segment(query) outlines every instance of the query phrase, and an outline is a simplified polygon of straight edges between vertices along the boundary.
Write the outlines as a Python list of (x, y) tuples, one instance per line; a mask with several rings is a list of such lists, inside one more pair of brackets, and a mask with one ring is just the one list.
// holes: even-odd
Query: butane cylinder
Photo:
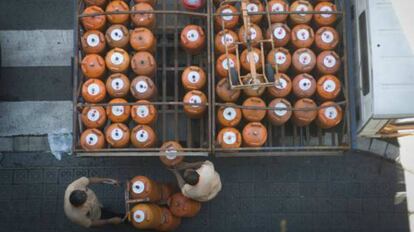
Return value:
[(230, 127), (226, 127), (222, 129), (221, 129), (218, 134), (217, 137), (217, 142), (219, 146), (220, 147), (226, 149), (233, 149), (238, 148), (241, 146), (242, 142), (242, 138), (241, 134), (236, 128)]
[[(222, 24), (224, 23), (224, 27), (227, 29), (231, 29), (237, 26), (239, 22), (239, 15), (227, 15), (219, 16), (221, 15), (216, 15), (215, 18), (215, 23), (217, 28), (222, 28)], [(235, 7), (229, 4), (225, 4), (221, 6), (216, 10), (216, 14), (233, 14), (238, 12), (238, 9)]]
[(182, 31), (180, 37), (180, 43), (182, 47), (186, 52), (194, 55), (197, 54), (201, 53), (205, 46), (206, 42), (206, 35), (202, 27), (201, 27), (197, 25), (187, 25)]
[(114, 123), (107, 127), (105, 131), (105, 137), (107, 142), (114, 148), (123, 148), (127, 146), (128, 146), (130, 138), (130, 133), (129, 129), (125, 124), (121, 123)]
[(292, 114), (290, 102), (285, 99), (281, 98), (276, 98), (269, 103), (269, 107), (276, 108), (273, 110), (268, 110), (267, 113), (267, 117), (272, 124), (276, 126), (279, 126), (285, 124), (290, 118)]
[(111, 97), (118, 98), (126, 97), (129, 92), (130, 86), (130, 82), (127, 76), (121, 73), (115, 73), (111, 75), (107, 78), (106, 84), (106, 88), (108, 93)]
[(131, 141), (135, 148), (149, 148), (154, 146), (157, 140), (156, 134), (152, 128), (146, 125), (138, 125), (132, 130), (131, 135)]
[(172, 141), (167, 141), (169, 142), (165, 142), (161, 147), (161, 152), (165, 152), (167, 154), (159, 157), (162, 163), (168, 167), (173, 167), (179, 164), (184, 160), (184, 156), (178, 156), (174, 154), (182, 151), (182, 147), (178, 142)]
[(105, 124), (107, 119), (105, 109), (101, 106), (92, 106), (90, 107), (86, 107), (82, 110), (81, 119), (82, 123), (88, 128), (102, 128)]
[(170, 210), (172, 214), (178, 217), (193, 217), (198, 214), (201, 208), (201, 203), (186, 197), (181, 193), (177, 193), (173, 195), (172, 195), (168, 201), (168, 205)]
[(81, 92), (82, 96), (86, 102), (91, 103), (97, 103), (101, 102), (105, 99), (106, 95), (106, 90), (105, 85), (101, 80), (97, 79), (88, 79), (82, 86), (82, 90)]
[[(151, 13), (145, 13), (143, 14), (131, 14), (131, 20), (136, 27), (140, 27), (153, 28), (156, 22), (156, 15)], [(142, 3), (138, 3), (133, 6), (131, 10), (134, 11), (146, 11), (151, 12), (149, 11), (154, 11), (154, 9), (150, 4), (143, 2)]]
[(91, 150), (101, 149), (104, 148), (105, 144), (105, 138), (102, 132), (98, 129), (86, 129), (81, 135), (80, 140), (80, 144), (82, 148), (88, 151)]
[(87, 31), (82, 35), (81, 39), (81, 43), (82, 49), (86, 54), (99, 54), (103, 53), (106, 47), (106, 43), (105, 38), (102, 32), (95, 30), (89, 30), (91, 31)]
[(157, 117), (157, 111), (154, 105), (149, 102), (150, 101), (144, 100), (140, 100), (136, 102), (141, 104), (143, 105), (136, 105), (132, 106), (131, 111), (131, 116), (134, 121), (138, 124), (149, 125), (153, 124), (156, 121)]
[(266, 142), (267, 138), (267, 131), (263, 124), (259, 122), (251, 122), (246, 125), (243, 130), (242, 135), (243, 140), (243, 144), (248, 147), (259, 147), (263, 146)]
[[(112, 99), (109, 103), (109, 105), (106, 110), (108, 118), (111, 122), (120, 123), (125, 122), (129, 119), (131, 106), (125, 105), (116, 105), (118, 102), (118, 104), (121, 103), (121, 104), (128, 103), (125, 99), (119, 98), (114, 98), (116, 99)], [(113, 105), (110, 104), (115, 104)]]

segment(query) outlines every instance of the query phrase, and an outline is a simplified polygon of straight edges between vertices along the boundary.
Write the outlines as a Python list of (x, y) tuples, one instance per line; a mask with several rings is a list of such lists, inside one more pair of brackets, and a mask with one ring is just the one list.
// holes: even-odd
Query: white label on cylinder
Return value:
[(307, 79), (303, 79), (299, 81), (299, 87), (301, 90), (306, 91), (310, 89), (312, 85), (312, 83), (309, 79), (305, 78)]
[[(259, 59), (259, 55), (255, 52), (253, 52), (254, 62), (257, 63), (258, 63), (260, 58)], [(250, 62), (250, 57), (249, 59), (250, 55), (249, 57), (249, 51), (247, 54), (247, 62)]]
[(145, 189), (145, 184), (141, 181), (135, 181), (132, 185), (132, 191), (137, 194), (143, 193)]
[(247, 6), (247, 11), (250, 12), (258, 12), (259, 9), (257, 5), (253, 3), (249, 3)]
[(99, 36), (95, 34), (92, 34), (88, 35), (86, 39), (87, 43), (90, 47), (95, 47), (99, 45), (100, 41)]
[[(189, 102), (189, 103), (194, 104), (194, 103), (196, 104), (200, 104), (201, 102), (201, 97), (197, 96), (198, 95), (194, 95), (190, 97)], [(196, 108), (201, 106), (197, 105), (192, 105), (191, 107), (192, 107)]]
[(225, 144), (231, 145), (236, 143), (237, 139), (237, 135), (233, 132), (228, 131), (223, 134), (223, 140)]
[(100, 116), (99, 110), (98, 112), (96, 109), (92, 109), (88, 111), (87, 114), (87, 118), (91, 121), (95, 122), (99, 120)]
[[(327, 12), (331, 12), (334, 10), (329, 6), (323, 6), (320, 10), (320, 11)], [(322, 17), (327, 18), (331, 17), (333, 15), (329, 14), (321, 14)]]
[(330, 31), (326, 31), (322, 33), (321, 38), (324, 43), (332, 43), (334, 39), (334, 34)]
[(309, 53), (305, 52), (301, 54), (300, 54), (299, 58), (299, 62), (304, 65), (309, 65), (311, 62), (312, 57), (311, 56)]
[[(274, 110), (274, 113), (279, 116), (283, 116), (286, 115), (287, 111), (287, 109), (278, 109)], [(276, 108), (287, 108), (287, 105), (281, 102), (280, 102), (276, 104), (275, 107)]]
[(136, 138), (139, 142), (143, 142), (142, 143), (147, 141), (149, 139), (149, 135), (147, 131), (143, 129), (141, 130), (139, 130), (136, 134)]
[(274, 37), (279, 40), (281, 40), (285, 38), (287, 34), (286, 30), (282, 27), (278, 26), (280, 27), (276, 27), (273, 32)]
[(112, 114), (116, 116), (121, 116), (124, 112), (124, 107), (122, 106), (112, 106)]
[(111, 85), (114, 90), (121, 90), (124, 86), (124, 81), (120, 78), (116, 78), (112, 80)]
[(142, 81), (137, 82), (136, 86), (135, 87), (136, 91), (139, 93), (145, 93), (148, 89), (148, 85), (146, 81), (140, 80)]
[(90, 85), (87, 88), (88, 94), (89, 94), (93, 96), (98, 95), (100, 92), (100, 87), (96, 84), (94, 83)]
[(190, 71), (187, 77), (188, 81), (194, 84), (199, 82), (200, 80), (200, 73), (195, 71), (191, 71), (191, 73)]
[(199, 39), (199, 35), (198, 31), (193, 29), (194, 30), (189, 30), (187, 33), (187, 39), (192, 42), (197, 41)]
[(166, 157), (168, 160), (173, 160), (177, 158), (178, 157), (174, 154), (177, 153), (177, 152), (178, 151), (173, 148), (168, 148), (166, 151), (167, 154)]
[(323, 84), (323, 87), (324, 91), (331, 93), (332, 92), (336, 90), (336, 83), (334, 81), (330, 80), (326, 80)]
[(285, 53), (281, 52), (276, 52), (275, 57), (276, 64), (280, 65), (284, 64), (287, 60), (287, 57)]
[(118, 128), (114, 128), (116, 129), (112, 130), (111, 135), (112, 139), (116, 140), (117, 141), (121, 140), (124, 134), (122, 130)]
[(284, 9), (283, 5), (279, 3), (276, 3), (272, 5), (271, 8), (272, 12), (277, 12), (284, 11)]
[(225, 33), (221, 38), (221, 43), (224, 45), (230, 45), (234, 43), (234, 39), (232, 35), (228, 33)]
[(222, 63), (222, 67), (226, 70), (230, 69), (229, 68), (229, 64), (227, 63), (230, 63), (230, 68), (231, 68), (235, 67), (235, 63), (231, 58), (227, 58), (225, 59), (224, 59)]
[(142, 210), (138, 210), (134, 212), (134, 221), (137, 223), (142, 223), (145, 219), (145, 214)]
[(117, 52), (114, 52), (111, 57), (111, 62), (115, 65), (120, 65), (124, 62), (124, 58), (122, 54)]
[(237, 115), (237, 113), (235, 109), (231, 107), (226, 107), (228, 108), (225, 108), (223, 112), (223, 116), (227, 121), (231, 121), (235, 119)]
[(305, 29), (301, 29), (299, 30), (298, 30), (296, 34), (298, 39), (304, 41), (309, 39), (310, 35), (309, 31)]
[(93, 146), (97, 144), (98, 140), (98, 136), (95, 134), (88, 134), (86, 137), (86, 143), (89, 145)]
[(120, 41), (124, 36), (122, 30), (118, 29), (114, 29), (111, 33), (110, 35), (113, 40), (116, 41)]
[(254, 40), (257, 36), (257, 32), (255, 28), (251, 27), (249, 28), (250, 34), (251, 35), (249, 35), (251, 40)]
[(288, 85), (286, 80), (281, 78), (279, 79), (279, 83), (275, 85), (277, 89), (278, 89), (282, 90), (286, 88), (287, 86)]
[[(233, 15), (228, 15), (226, 16), (222, 16), (222, 19), (226, 21), (229, 21), (233, 19)], [(221, 11), (222, 15), (223, 13), (226, 14), (232, 13), (234, 12), (230, 9), (225, 9)]]
[(149, 114), (149, 110), (148, 106), (142, 105), (140, 106), (138, 106), (136, 112), (137, 116), (143, 118), (147, 117)]
[(327, 108), (326, 108), (324, 113), (325, 117), (329, 118), (327, 119), (332, 119), (332, 120), (337, 118), (338, 114), (338, 112), (336, 108), (337, 107), (329, 107)]
[[(296, 11), (300, 11), (304, 12), (308, 11), (308, 7), (306, 5), (302, 4), (300, 4), (296, 9)], [(303, 17), (307, 15), (305, 14), (298, 14)]]
[(325, 55), (323, 62), (326, 67), (331, 68), (335, 66), (336, 65), (336, 61), (335, 57), (331, 55), (327, 55), (326, 57)]

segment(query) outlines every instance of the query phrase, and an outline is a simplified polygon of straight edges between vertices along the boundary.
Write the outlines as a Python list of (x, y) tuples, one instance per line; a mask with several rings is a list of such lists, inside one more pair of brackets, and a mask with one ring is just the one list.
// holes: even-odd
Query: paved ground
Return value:
[[(196, 218), (185, 220), (178, 231), (279, 231), (280, 220), (286, 219), (288, 231), (408, 231), (408, 222), (405, 202), (399, 205), (393, 205), (395, 192), (404, 191), (403, 171), (390, 163), (364, 154), (348, 154), (340, 157), (290, 158), (270, 158), (220, 159), (214, 160), (223, 181), (223, 190), (215, 200), (203, 206), (202, 211)], [(67, 184), (79, 176), (102, 176), (118, 178), (124, 180), (136, 175), (147, 175), (157, 180), (164, 181), (172, 180), (170, 173), (162, 168), (157, 158), (141, 158), (127, 159), (123, 158), (93, 159), (65, 157), (63, 161), (57, 161), (49, 154), (27, 154), (12, 153), (1, 156), (0, 185), (0, 231), (57, 231), (61, 232), (72, 231), (85, 231), (70, 223), (63, 214), (63, 193)], [(104, 204), (120, 210), (123, 208), (123, 190), (104, 186), (93, 186)], [(102, 231), (134, 231), (127, 226), (116, 229), (110, 227)]]

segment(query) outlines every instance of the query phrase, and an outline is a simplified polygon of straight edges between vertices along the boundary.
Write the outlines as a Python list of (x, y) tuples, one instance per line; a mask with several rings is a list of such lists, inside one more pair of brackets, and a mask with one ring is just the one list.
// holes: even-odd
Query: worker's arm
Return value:
[(177, 165), (176, 169), (178, 170), (191, 169), (197, 169), (201, 167), (204, 163), (204, 161), (199, 161), (201, 162), (188, 163), (190, 162), (183, 162)]
[(91, 177), (90, 179), (89, 177), (89, 183), (92, 184), (108, 184), (116, 186), (119, 186), (119, 182), (116, 180), (108, 178)]
[(174, 174), (177, 180), (178, 184), (180, 188), (181, 189), (185, 184), (185, 182), (183, 178), (179, 172), (180, 171), (176, 170), (173, 169), (172, 171)]
[(93, 220), (91, 224), (91, 227), (98, 227), (110, 224), (114, 224), (114, 225), (122, 223), (122, 218), (118, 217), (113, 217), (115, 218), (105, 219)]

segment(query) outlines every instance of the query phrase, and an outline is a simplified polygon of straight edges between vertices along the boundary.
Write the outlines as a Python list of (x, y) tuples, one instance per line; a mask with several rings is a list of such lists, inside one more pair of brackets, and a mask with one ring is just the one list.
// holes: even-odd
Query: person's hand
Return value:
[(112, 179), (107, 179), (102, 183), (109, 184), (114, 186), (118, 186), (116, 187), (120, 186), (120, 184), (118, 180)]
[(123, 222), (123, 219), (119, 217), (115, 217), (108, 219), (108, 222), (115, 225), (120, 224)]

